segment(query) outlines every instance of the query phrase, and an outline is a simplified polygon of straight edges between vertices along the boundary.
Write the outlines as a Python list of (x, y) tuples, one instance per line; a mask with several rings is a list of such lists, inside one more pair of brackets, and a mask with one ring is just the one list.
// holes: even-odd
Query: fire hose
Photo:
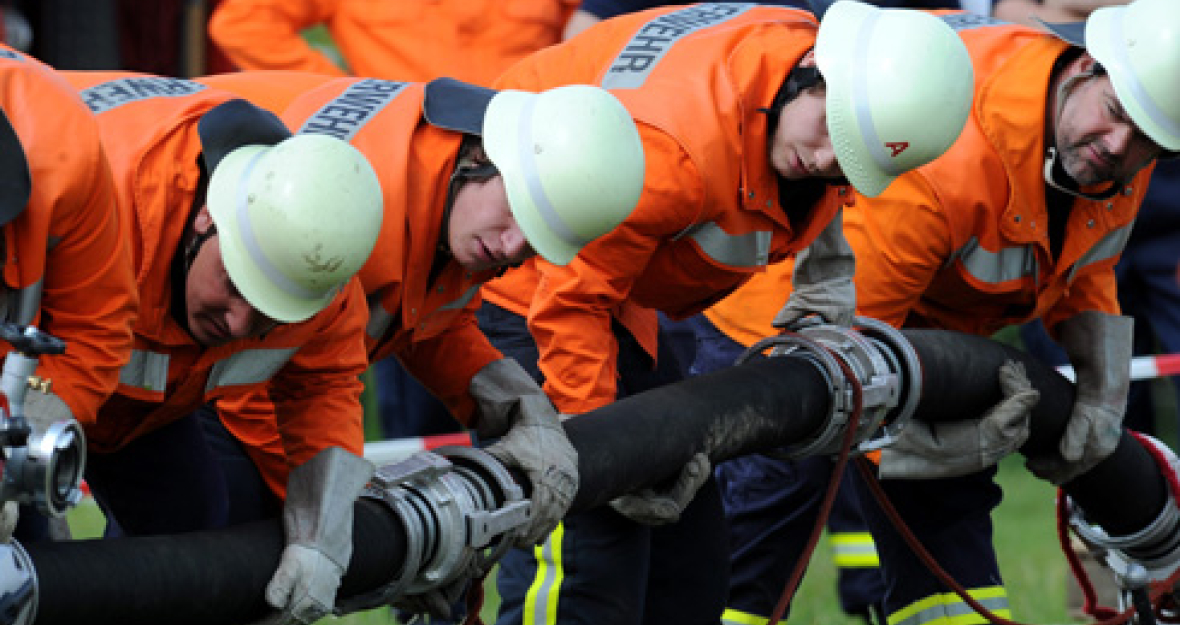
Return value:
[[(580, 487), (571, 510), (582, 511), (673, 476), (694, 453), (704, 451), (714, 463), (747, 454), (783, 448), (799, 455), (830, 453), (839, 446), (851, 408), (851, 371), (863, 400), (863, 416), (855, 441), (862, 449), (885, 445), (910, 418), (939, 422), (978, 416), (1001, 399), (996, 370), (1007, 359), (1022, 361), (1032, 384), (1042, 393), (1024, 453), (1048, 453), (1056, 448), (1073, 404), (1073, 386), (1057, 372), (1023, 352), (981, 337), (931, 330), (897, 330), (863, 319), (857, 331), (827, 326), (806, 328), (769, 346), (771, 356), (633, 396), (565, 422), (566, 433), (579, 453)], [(285, 543), (278, 519), (182, 535), (21, 545), (15, 542), (0, 548), (0, 613), (7, 623), (156, 623), (249, 623), (268, 612), (262, 594)], [(479, 449), (445, 447), (380, 469), (369, 493), (355, 504), (354, 553), (338, 595), (346, 611), (373, 606), (400, 593), (420, 591), (448, 582), (476, 559), (494, 560), (514, 528), (527, 518), (526, 480), (511, 474)], [(1149, 523), (1168, 497), (1166, 482), (1148, 452), (1126, 433), (1115, 452), (1094, 469), (1066, 485), (1066, 493), (1087, 512), (1088, 519), (1114, 534), (1133, 532)]]

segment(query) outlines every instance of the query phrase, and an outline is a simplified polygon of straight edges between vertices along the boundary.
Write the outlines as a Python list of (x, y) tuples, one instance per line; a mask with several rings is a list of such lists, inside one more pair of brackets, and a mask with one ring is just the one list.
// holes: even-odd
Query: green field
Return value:
[[(1023, 468), (1020, 459), (1013, 457), (1002, 464), (999, 478), (1006, 497), (995, 516), (997, 551), (1010, 596), (1014, 620), (1029, 623), (1084, 623), (1069, 617), (1066, 607), (1067, 568), (1057, 544), (1054, 523), (1054, 488), (1031, 477)], [(858, 625), (859, 621), (847, 618), (840, 612), (834, 592), (835, 574), (825, 542), (821, 542), (805, 580), (798, 592), (790, 621), (794, 625)], [(85, 504), (71, 513), (70, 521), (78, 537), (95, 536), (101, 531), (102, 518), (93, 504)], [(342, 625), (385, 625), (396, 623), (386, 609), (350, 615), (333, 621)], [(483, 612), (485, 622), (493, 622), (496, 602), (494, 584), (488, 581), (488, 601)]]

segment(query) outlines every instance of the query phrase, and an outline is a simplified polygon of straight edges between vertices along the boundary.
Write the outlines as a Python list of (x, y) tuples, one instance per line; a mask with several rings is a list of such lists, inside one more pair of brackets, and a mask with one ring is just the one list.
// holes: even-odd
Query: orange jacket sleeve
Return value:
[(326, 320), (323, 331), (301, 348), (270, 383), (270, 398), (274, 402), (279, 428), (290, 466), (299, 466), (323, 449), (337, 445), (357, 455), (363, 455), (364, 434), (360, 376), (368, 366), (364, 337), (364, 326), (367, 320), (367, 305), (358, 280), (352, 280), (341, 305), (332, 319)]
[(1055, 340), (1058, 338), (1058, 324), (1063, 321), (1081, 312), (1096, 311), (1114, 315), (1121, 314), (1121, 308), (1117, 298), (1117, 281), (1113, 266), (1083, 270), (1071, 284), (1066, 295), (1053, 306), (1043, 317), (1044, 325)]
[(648, 154), (645, 187), (638, 206), (626, 222), (614, 231), (589, 244), (568, 266), (560, 267), (541, 261), (536, 265), (543, 274), (528, 316), (530, 330), (538, 345), (541, 370), (546, 379), (544, 389), (561, 412), (579, 414), (613, 402), (616, 398), (617, 344), (612, 329), (612, 315), (620, 309), (651, 257), (660, 246), (670, 241), (696, 219), (699, 207), (682, 198), (703, 195), (696, 169), (675, 143), (666, 135), (640, 124), (639, 130)]
[(296, 70), (334, 75), (347, 75), (344, 71), (323, 54), (312, 47), (300, 34), (303, 29), (326, 22), (335, 10), (336, 0), (222, 0), (212, 14), (209, 24), (210, 36), (226, 56), (242, 70)]
[(446, 330), (437, 336), (426, 340), (413, 342), (408, 348), (397, 352), (397, 356), (408, 371), (445, 404), (458, 421), (469, 426), (474, 426), (477, 419), (474, 401), (469, 392), (470, 381), (481, 369), (491, 362), (503, 358), (503, 354), (494, 348), (478, 326), (472, 309), (462, 315)]
[(857, 197), (857, 206), (844, 209), (844, 233), (856, 255), (856, 274), (855, 279), (858, 315), (879, 319), (897, 328), (904, 324), (909, 313), (916, 305), (939, 270), (949, 258), (954, 248), (952, 232), (935, 196), (923, 177), (913, 173), (895, 179), (888, 193), (868, 201), (861, 197)]
[[(37, 373), (53, 381), (53, 390), (70, 408), (75, 418), (84, 423), (94, 423), (99, 405), (115, 390), (120, 369), (129, 359), (137, 300), (128, 235), (120, 221), (110, 169), (100, 144), (95, 121), (70, 87), (46, 70), (7, 80), (7, 97), (3, 105), (26, 150), (34, 191), (24, 214), (6, 228), (10, 253), (16, 254), (15, 268), (22, 278), (42, 275), (43, 289), (38, 326), (67, 343), (65, 354), (43, 356)], [(43, 251), (48, 237), (49, 250)], [(6, 281), (11, 277), (6, 267)]]
[(363, 336), (359, 332), (367, 318), (363, 292), (355, 279), (329, 313), (315, 339), (302, 345), (292, 358), (265, 387), (246, 393), (230, 394), (217, 399), (216, 405), (223, 424), (243, 445), (269, 487), (280, 497), (285, 497), (287, 479), (291, 470), (324, 449), (335, 446), (357, 455), (364, 454), (363, 408), (360, 403), (361, 384), (360, 377), (367, 365)]

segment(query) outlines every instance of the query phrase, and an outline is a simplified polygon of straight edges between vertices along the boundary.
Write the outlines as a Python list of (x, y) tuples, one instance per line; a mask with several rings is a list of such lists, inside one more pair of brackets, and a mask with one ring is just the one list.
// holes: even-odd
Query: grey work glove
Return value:
[(665, 491), (658, 491), (650, 488), (616, 498), (609, 503), (615, 511), (632, 520), (647, 525), (662, 525), (677, 522), (681, 514), (710, 475), (711, 463), (707, 455), (703, 453), (696, 453), (683, 468), (671, 488)]
[(796, 257), (792, 278), (792, 292), (787, 302), (771, 322), (775, 328), (786, 328), (803, 317), (814, 313), (829, 323), (848, 327), (854, 322), (856, 301), (853, 279), (855, 271), (855, 257), (843, 234), (842, 227), (842, 213), (838, 213), (816, 239)]
[(560, 423), (556, 410), (541, 388), (515, 360), (505, 358), (488, 364), (473, 377), (469, 389), (480, 410), (476, 431), (481, 438), (501, 436), (500, 440), (485, 450), (507, 466), (522, 470), (531, 482), (531, 506), (530, 521), (515, 541), (519, 546), (529, 547), (543, 541), (569, 509), (579, 485), (577, 454)]
[(924, 479), (954, 477), (979, 471), (994, 464), (1023, 445), (1029, 436), (1031, 412), (1039, 400), (1039, 391), (1032, 387), (1021, 363), (1007, 360), (999, 369), (999, 380), (1003, 399), (980, 418), (946, 423), (930, 424), (913, 420), (905, 426), (894, 443), (882, 449), (879, 470), (881, 479)]
[(337, 590), (351, 557), (354, 502), (375, 471), (371, 463), (340, 448), (333, 447), (324, 450), (291, 472), (288, 482), (283, 514), (286, 543), (278, 568), (266, 588), (265, 599), (279, 612), (260, 622), (270, 625), (310, 624), (330, 613), (334, 608)]
[(1026, 465), (1036, 475), (1057, 485), (1063, 484), (1088, 471), (1114, 451), (1120, 441), (1130, 382), (1130, 364), (1132, 356), (1133, 320), (1129, 317), (1087, 310), (1065, 320), (1060, 323), (1060, 343), (1066, 352), (1075, 371), (1076, 389), (1074, 404), (1059, 446), (1059, 454), (1030, 457)]

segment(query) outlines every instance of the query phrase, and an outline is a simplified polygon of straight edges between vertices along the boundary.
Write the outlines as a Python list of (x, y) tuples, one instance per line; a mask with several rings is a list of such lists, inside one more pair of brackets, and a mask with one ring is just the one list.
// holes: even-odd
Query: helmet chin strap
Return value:
[[(1072, 196), (1096, 201), (1108, 199), (1119, 193), (1125, 182), (1121, 181), (1113, 181), (1109, 187), (1097, 193), (1086, 193), (1079, 189), (1077, 183), (1068, 174), (1058, 160), (1059, 153), (1056, 147), (1048, 147), (1046, 152), (1043, 170), (1043, 178), (1050, 187)], [(1096, 76), (1100, 70), (1091, 70), (1071, 76), (1062, 81), (1057, 90), (1055, 120), (1060, 119), (1067, 94), (1079, 81)]]
[(1069, 195), (1095, 201), (1104, 200), (1117, 195), (1125, 183), (1117, 181), (1112, 182), (1106, 189), (1096, 193), (1088, 193), (1080, 190), (1075, 182), (1065, 171), (1057, 159), (1058, 154), (1056, 148), (1052, 147), (1047, 149), (1043, 172), (1044, 181), (1050, 186)]

